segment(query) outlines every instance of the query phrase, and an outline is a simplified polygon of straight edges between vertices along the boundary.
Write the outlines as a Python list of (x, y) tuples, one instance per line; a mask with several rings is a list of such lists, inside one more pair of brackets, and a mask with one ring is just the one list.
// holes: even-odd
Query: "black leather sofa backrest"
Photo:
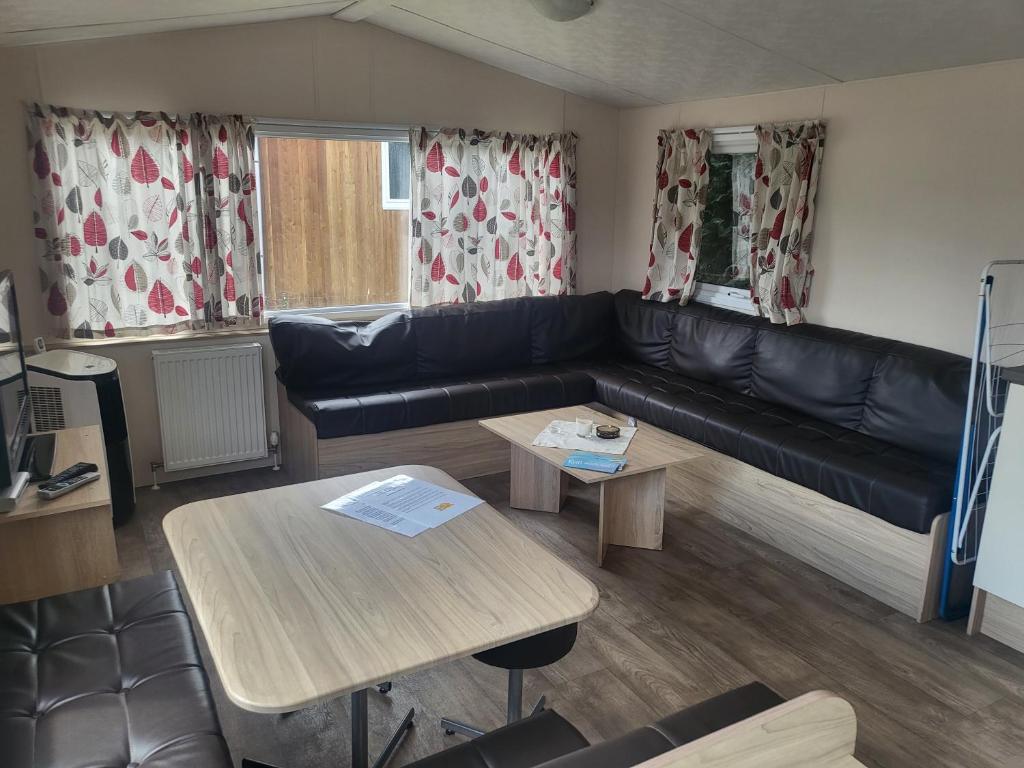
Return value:
[(519, 298), (464, 305), (443, 305), (390, 314), (372, 322), (336, 321), (312, 315), (278, 315), (270, 320), (270, 338), (278, 363), (277, 376), (286, 387), (301, 392), (331, 392), (367, 386), (499, 372), (595, 356), (606, 351), (613, 323), (612, 294), (600, 292), (587, 295)]
[(700, 304), (693, 303), (675, 314), (669, 353), (669, 367), (693, 378), (743, 393), (749, 393), (753, 360), (759, 327), (764, 322), (757, 318)]
[(531, 350), (530, 299), (519, 298), (468, 304), (442, 305), (413, 310), (411, 314), (416, 338), (416, 378), (423, 379), (478, 374), (529, 366)]
[(531, 319), (531, 360), (533, 364), (545, 364), (597, 357), (607, 352), (614, 324), (613, 295), (607, 292), (596, 292), (590, 294), (535, 298), (530, 305)]
[(860, 431), (879, 439), (928, 456), (955, 462), (960, 448), (970, 374), (970, 360), (941, 350), (893, 341), (890, 350), (878, 361), (864, 407)]
[(415, 378), (416, 372), (416, 342), (409, 313), (393, 313), (372, 322), (333, 321), (322, 317), (307, 315), (279, 315), (272, 318), (269, 325), (269, 334), (278, 364), (277, 373), (279, 380), (287, 387), (301, 392), (342, 390), (353, 387), (388, 383)]
[(751, 368), (750, 393), (755, 397), (796, 410), (821, 420), (854, 430), (859, 429), (865, 399), (872, 380), (878, 354), (842, 339), (846, 332), (819, 326), (802, 325), (793, 327), (776, 326), (759, 328)]
[(951, 353), (859, 333), (809, 324), (785, 327), (739, 313), (694, 303), (684, 306), (643, 301), (638, 292), (623, 290), (615, 294), (616, 340), (619, 355), (764, 400), (949, 463), (956, 462), (966, 402), (970, 365), (966, 358)]
[(598, 357), (611, 353), (779, 405), (949, 463), (956, 461), (967, 392), (969, 361), (958, 355), (849, 331), (808, 324), (786, 327), (739, 313), (692, 303), (687, 306), (644, 301), (636, 291), (622, 290), (613, 297), (606, 293), (557, 297), (532, 297), (464, 305), (445, 305), (392, 314), (373, 322), (336, 322), (312, 316), (277, 316), (270, 321), (270, 337), (279, 363), (278, 377), (289, 388), (301, 393), (337, 393), (353, 388), (513, 371), (535, 365)]
[(622, 290), (615, 294), (615, 342), (618, 354), (628, 359), (669, 370), (670, 349), (678, 305), (641, 300), (639, 292)]

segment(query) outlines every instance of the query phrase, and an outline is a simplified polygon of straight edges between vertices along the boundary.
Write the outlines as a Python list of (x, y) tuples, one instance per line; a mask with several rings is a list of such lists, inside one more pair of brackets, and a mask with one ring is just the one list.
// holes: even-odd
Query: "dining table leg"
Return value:
[[(362, 689), (351, 693), (351, 762), (352, 768), (369, 768), (368, 721), (367, 689)], [(404, 735), (413, 725), (415, 713), (415, 708), (410, 708), (402, 722), (393, 734), (382, 752), (373, 763), (373, 768), (383, 768), (390, 759)]]
[(351, 762), (352, 768), (368, 768), (368, 723), (367, 690), (363, 689), (351, 693)]

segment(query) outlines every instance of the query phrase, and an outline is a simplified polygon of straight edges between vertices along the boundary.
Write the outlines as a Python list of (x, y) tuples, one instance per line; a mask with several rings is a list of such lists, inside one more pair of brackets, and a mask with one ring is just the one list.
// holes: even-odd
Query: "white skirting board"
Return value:
[(171, 471), (267, 457), (267, 445), (262, 356), (262, 346), (257, 343), (236, 344), (154, 351), (153, 355), (164, 469)]

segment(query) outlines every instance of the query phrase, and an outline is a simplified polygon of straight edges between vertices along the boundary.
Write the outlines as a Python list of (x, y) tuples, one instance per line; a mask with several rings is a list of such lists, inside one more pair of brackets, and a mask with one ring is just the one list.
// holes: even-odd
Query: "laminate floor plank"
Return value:
[[(801, 589), (784, 575), (769, 567), (752, 569), (746, 566), (746, 578), (779, 597), (783, 604), (784, 615), (801, 615), (805, 623), (820, 627), (842, 643), (856, 646), (867, 663), (874, 664), (882, 658), (893, 677), (934, 700), (964, 715), (972, 713), (998, 700), (1006, 691), (980, 676), (964, 673), (960, 666), (937, 663), (926, 645), (916, 641), (916, 636), (900, 637), (886, 630), (887, 624), (861, 621), (815, 592)], [(910, 624), (913, 620), (903, 615), (904, 622)]]
[[(986, 638), (967, 638), (961, 622), (919, 625), (877, 601), (705, 513), (667, 504), (663, 552), (612, 547), (604, 569), (593, 564), (598, 519), (597, 490), (573, 481), (560, 515), (509, 509), (509, 473), (471, 479), (464, 483), (528, 534), (589, 577), (601, 592), (601, 605), (582, 626), (575, 649), (560, 663), (525, 674), (524, 705), (529, 708), (541, 694), (592, 741), (613, 737), (687, 705), (756, 678), (789, 698), (822, 687), (847, 698), (858, 714), (858, 759), (875, 768), (1022, 768), (1024, 764), (1024, 656)], [(417, 708), (417, 726), (407, 735), (392, 764), (397, 768), (459, 740), (443, 735), (438, 723), (441, 716), (452, 716), (491, 729), (505, 722), (506, 673), (467, 658), (397, 680), (390, 696), (369, 695), (371, 752), (379, 750), (409, 705)], [(214, 673), (211, 682), (222, 725), (237, 765), (244, 756), (287, 768), (334, 768), (349, 752), (348, 698), (322, 703), (285, 716), (251, 714), (229, 703)], [(123, 575), (129, 577), (175, 566), (160, 526), (164, 514), (188, 502), (285, 484), (284, 474), (258, 470), (169, 483), (157, 491), (139, 488), (138, 515), (116, 532)], [(200, 648), (212, 670), (203, 639)]]

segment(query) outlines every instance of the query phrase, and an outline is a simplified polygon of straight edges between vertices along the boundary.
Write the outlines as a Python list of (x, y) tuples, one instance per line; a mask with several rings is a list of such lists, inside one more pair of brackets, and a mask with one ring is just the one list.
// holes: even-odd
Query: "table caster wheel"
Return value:
[(386, 682), (378, 685), (378, 690), (380, 694), (385, 695), (391, 692), (393, 686), (391, 682)]

